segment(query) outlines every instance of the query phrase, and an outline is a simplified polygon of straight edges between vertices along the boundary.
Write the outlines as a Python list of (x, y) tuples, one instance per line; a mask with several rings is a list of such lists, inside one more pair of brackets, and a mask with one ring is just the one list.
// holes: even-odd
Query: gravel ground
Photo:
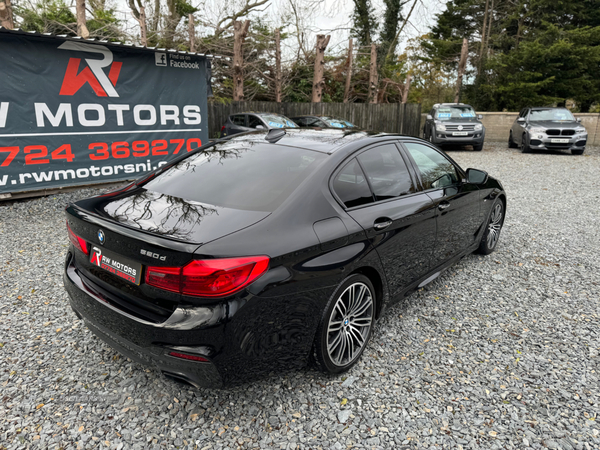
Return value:
[(160, 375), (122, 357), (90, 333), (70, 310), (61, 277), (67, 242), (63, 209), (66, 203), (98, 192), (90, 190), (27, 201), (0, 204), (0, 448), (198, 448), (202, 449), (249, 448), (473, 448), (492, 449), (523, 448), (582, 449), (600, 448), (599, 318), (600, 220), (600, 149), (589, 149), (580, 157), (561, 152), (553, 154), (523, 154), (499, 144), (488, 144), (482, 153), (456, 149), (448, 152), (464, 167), (478, 167), (501, 179), (508, 193), (508, 214), (497, 252), (487, 257), (470, 255), (431, 284), (408, 298), (406, 303), (390, 310), (380, 322), (362, 361), (343, 377), (328, 377), (309, 369), (277, 376), (237, 388), (220, 391), (193, 390), (163, 379)]

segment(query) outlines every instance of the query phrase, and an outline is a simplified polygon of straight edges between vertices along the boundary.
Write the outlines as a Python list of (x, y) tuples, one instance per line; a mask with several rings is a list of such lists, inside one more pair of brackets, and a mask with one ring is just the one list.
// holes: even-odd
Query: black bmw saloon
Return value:
[(167, 377), (197, 387), (220, 387), (250, 380), (270, 372), (301, 368), (309, 362), (326, 373), (343, 373), (355, 364), (367, 346), (376, 321), (388, 307), (435, 279), (446, 268), (471, 252), (491, 253), (497, 246), (506, 211), (506, 195), (500, 182), (481, 170), (463, 169), (440, 150), (419, 138), (345, 130), (292, 129), (250, 132), (202, 146), (122, 189), (70, 204), (65, 210), (70, 244), (65, 264), (64, 283), (74, 312), (91, 331), (123, 355), (161, 371)]

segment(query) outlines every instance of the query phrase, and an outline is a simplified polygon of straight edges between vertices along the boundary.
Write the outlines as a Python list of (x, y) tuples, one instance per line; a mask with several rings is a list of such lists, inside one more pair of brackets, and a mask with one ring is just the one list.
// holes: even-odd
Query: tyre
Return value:
[(331, 297), (319, 324), (313, 347), (312, 360), (317, 369), (325, 373), (336, 374), (344, 372), (351, 368), (357, 362), (367, 346), (372, 333), (375, 317), (375, 291), (371, 282), (365, 275), (355, 274), (345, 279)]
[(526, 141), (526, 134), (523, 134), (521, 144), (521, 149), (522, 153), (528, 153), (530, 150), (530, 148), (527, 142)]
[(473, 150), (476, 151), (481, 151), (483, 148), (483, 144), (476, 144), (474, 145), (473, 146)]
[(585, 148), (581, 149), (575, 149), (571, 150), (572, 155), (582, 155), (584, 153), (585, 149)]
[(485, 230), (482, 236), (480, 244), (477, 252), (484, 255), (488, 255), (494, 251), (497, 245), (504, 220), (504, 206), (501, 200), (497, 199), (493, 205), (491, 213)]
[(433, 133), (430, 133), (429, 135), (429, 139), (428, 139), (431, 144), (435, 145), (435, 143), (433, 137)]
[(518, 147), (516, 143), (514, 142), (512, 134), (512, 129), (509, 135), (508, 144), (509, 149), (510, 148), (516, 148)]

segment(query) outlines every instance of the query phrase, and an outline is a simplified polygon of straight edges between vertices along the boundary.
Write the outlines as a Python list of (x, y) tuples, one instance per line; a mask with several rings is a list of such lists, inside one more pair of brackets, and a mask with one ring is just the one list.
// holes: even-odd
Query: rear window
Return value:
[(272, 211), (282, 204), (297, 187), (323, 162), (327, 155), (313, 151), (253, 141), (234, 141), (218, 144), (210, 149), (193, 155), (181, 161), (143, 186), (151, 191), (217, 206), (256, 211)]

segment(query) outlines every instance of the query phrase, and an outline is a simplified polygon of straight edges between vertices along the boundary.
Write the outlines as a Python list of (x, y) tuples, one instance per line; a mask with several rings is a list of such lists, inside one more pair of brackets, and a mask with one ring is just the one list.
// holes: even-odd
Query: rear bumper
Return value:
[[(94, 293), (85, 282), (87, 278), (76, 270), (70, 252), (67, 257), (63, 279), (65, 288), (69, 295), (72, 309), (93, 333), (117, 351), (135, 361), (158, 370), (168, 377), (201, 388), (218, 388), (253, 380), (273, 371), (297, 369), (306, 365), (324, 302), (329, 298), (331, 288), (317, 289), (304, 294), (294, 293), (277, 297), (246, 296), (203, 307), (177, 308), (169, 319), (161, 323), (152, 323), (131, 315)], [(209, 362), (190, 361), (170, 356), (171, 350), (201, 356)]]

